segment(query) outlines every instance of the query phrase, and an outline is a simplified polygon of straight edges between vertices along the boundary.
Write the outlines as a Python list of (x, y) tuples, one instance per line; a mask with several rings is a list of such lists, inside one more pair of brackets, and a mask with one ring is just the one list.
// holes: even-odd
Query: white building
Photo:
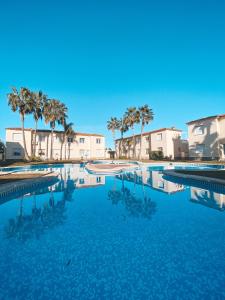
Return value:
[[(162, 128), (160, 129), (143, 133), (142, 140), (142, 159), (149, 159), (152, 152), (161, 152), (164, 158), (165, 157), (173, 159), (180, 158), (188, 158), (188, 144), (187, 140), (183, 140), (181, 137), (182, 131), (174, 128)], [(132, 136), (121, 139), (116, 139), (116, 149), (117, 157), (133, 158), (134, 156), (138, 158), (140, 153), (141, 139), (140, 133), (139, 135), (135, 135), (134, 140), (135, 140), (133, 146), (133, 138)]]
[(204, 160), (216, 159), (225, 160), (225, 114), (221, 115), (210, 116), (192, 121), (187, 123), (188, 127), (189, 154), (190, 158), (197, 159), (206, 159)]
[[(52, 151), (53, 155), (53, 159), (59, 160), (62, 152), (62, 159), (82, 159), (80, 158), (89, 159), (105, 159), (105, 138), (102, 134), (98, 134), (80, 133), (76, 132), (74, 137), (70, 137), (63, 143), (63, 131), (55, 131), (53, 135), (53, 147)], [(35, 134), (33, 129), (25, 129), (25, 136), (27, 151), (30, 158), (34, 153), (34, 149), (35, 147), (35, 156), (45, 160), (50, 158), (51, 150), (51, 130), (38, 130), (37, 132), (36, 143), (34, 148), (35, 141)], [(6, 128), (6, 159), (24, 159), (24, 152), (22, 131), (21, 128)]]

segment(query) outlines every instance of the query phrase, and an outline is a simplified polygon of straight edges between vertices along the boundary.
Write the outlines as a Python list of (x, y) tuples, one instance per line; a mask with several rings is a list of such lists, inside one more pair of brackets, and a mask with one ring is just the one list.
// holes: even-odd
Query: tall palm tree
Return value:
[[(73, 129), (73, 123), (69, 123), (66, 131), (66, 142), (68, 145), (68, 161), (70, 158), (70, 154), (71, 138), (72, 140), (75, 136), (76, 135)], [(66, 151), (66, 146), (65, 148), (65, 153)], [(66, 156), (66, 153), (65, 154)]]
[(36, 93), (32, 93), (33, 99), (34, 101), (33, 116), (35, 122), (34, 137), (33, 155), (35, 156), (36, 154), (36, 139), (37, 135), (38, 121), (42, 119), (43, 115), (43, 109), (45, 104), (47, 100), (47, 96), (40, 91)]
[(11, 108), (13, 112), (14, 112), (18, 111), (20, 115), (22, 131), (23, 140), (24, 154), (26, 160), (29, 160), (29, 158), (27, 150), (25, 137), (24, 124), (25, 117), (27, 114), (31, 114), (33, 111), (33, 102), (32, 95), (31, 91), (27, 88), (23, 87), (19, 89), (21, 90), (19, 91), (14, 87), (13, 86), (12, 91), (12, 92), (8, 94), (8, 104)]
[(67, 114), (67, 107), (62, 103), (58, 100), (54, 99), (49, 99), (51, 100), (46, 101), (44, 105), (43, 114), (45, 119), (45, 123), (47, 124), (49, 123), (50, 124), (51, 132), (51, 137), (50, 156), (50, 160), (54, 159), (53, 158), (53, 136), (56, 125), (57, 124), (61, 124), (62, 120), (63, 119), (67, 117), (66, 112)]
[(131, 139), (127, 139), (126, 141), (127, 155), (128, 153), (127, 158), (130, 159), (131, 158), (130, 155), (131, 148), (133, 145), (133, 141)]
[(73, 127), (74, 124), (72, 123), (67, 123), (65, 118), (61, 120), (61, 124), (63, 127), (63, 135), (61, 144), (60, 155), (60, 160), (62, 160), (62, 157), (63, 145), (65, 145), (65, 160), (66, 158), (66, 145), (68, 141), (68, 138), (72, 136), (74, 134)]
[(107, 123), (107, 129), (111, 131), (112, 132), (114, 147), (115, 152), (116, 152), (116, 148), (115, 135), (116, 130), (118, 130), (120, 125), (120, 124), (119, 120), (115, 117), (111, 117), (111, 118)]
[(121, 149), (123, 149), (123, 141), (124, 133), (128, 131), (128, 129), (129, 129), (125, 118), (121, 118), (119, 121), (119, 130), (121, 134), (121, 136), (119, 148), (119, 158), (121, 155)]
[(141, 161), (142, 157), (142, 138), (145, 125), (149, 124), (154, 118), (154, 114), (151, 108), (147, 105), (147, 104), (139, 108), (140, 119), (141, 127), (141, 132), (140, 145), (140, 149), (139, 158)]
[(135, 124), (141, 123), (140, 122), (140, 114), (136, 107), (131, 107), (126, 109), (128, 110), (125, 113), (125, 121), (127, 125), (132, 131), (133, 149), (133, 157), (134, 159), (136, 155), (135, 152), (135, 141), (134, 128)]

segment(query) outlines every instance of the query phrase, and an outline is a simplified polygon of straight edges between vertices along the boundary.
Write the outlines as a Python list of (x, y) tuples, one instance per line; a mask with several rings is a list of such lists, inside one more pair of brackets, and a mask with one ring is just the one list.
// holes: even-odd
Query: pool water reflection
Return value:
[(70, 165), (54, 170), (59, 172), (59, 180), (56, 184), (5, 202), (0, 205), (0, 272), (0, 299), (205, 299), (223, 299), (225, 295), (225, 262), (222, 258), (225, 252), (225, 190), (221, 186), (219, 192), (201, 187), (166, 180), (161, 170), (147, 168), (140, 170), (121, 174), (114, 177), (90, 174), (78, 165)]

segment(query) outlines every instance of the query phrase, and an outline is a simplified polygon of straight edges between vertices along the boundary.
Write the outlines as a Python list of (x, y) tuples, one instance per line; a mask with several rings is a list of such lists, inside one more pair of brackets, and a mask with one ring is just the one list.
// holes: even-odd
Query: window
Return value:
[(13, 133), (13, 141), (17, 141), (17, 142), (22, 140), (22, 134), (20, 133)]
[(157, 141), (161, 141), (162, 139), (162, 133), (160, 133), (156, 135), (156, 139)]
[(68, 143), (73, 143), (73, 138), (72, 137), (68, 137), (67, 140)]
[(84, 144), (85, 142), (85, 138), (80, 138), (79, 141), (80, 143)]
[(146, 149), (146, 154), (149, 154), (149, 148)]
[(147, 143), (150, 139), (150, 137), (148, 135), (146, 138)]
[(140, 137), (138, 137), (137, 136), (136, 141), (137, 144), (140, 143)]
[(194, 128), (194, 135), (203, 135), (204, 133), (204, 127), (202, 126), (198, 126)]
[(96, 180), (97, 183), (101, 183), (101, 177), (97, 177)]
[(79, 180), (79, 184), (81, 184), (81, 185), (85, 183), (85, 182), (84, 178), (80, 178)]
[(44, 142), (45, 140), (45, 136), (43, 136), (39, 135), (38, 140), (39, 138), (39, 142)]
[(197, 144), (196, 147), (196, 153), (203, 154), (205, 148), (205, 144)]
[(101, 139), (99, 138), (97, 138), (96, 141), (97, 144), (100, 144), (101, 143)]

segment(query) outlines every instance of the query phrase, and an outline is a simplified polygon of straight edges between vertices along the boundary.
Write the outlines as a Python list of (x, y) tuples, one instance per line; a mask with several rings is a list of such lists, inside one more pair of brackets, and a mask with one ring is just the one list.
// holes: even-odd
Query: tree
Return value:
[(68, 145), (68, 161), (70, 158), (70, 149), (71, 143), (75, 136), (75, 133), (72, 126), (73, 126), (73, 123), (69, 123), (68, 126), (66, 133), (66, 141)]
[(131, 145), (132, 147), (133, 145), (133, 141), (131, 139), (127, 139), (125, 144), (126, 148), (126, 152), (128, 153), (128, 159), (132, 158), (130, 156)]
[(23, 87), (21, 87), (19, 92), (15, 87), (12, 87), (12, 92), (8, 94), (8, 104), (11, 108), (13, 112), (14, 112), (18, 111), (20, 116), (21, 122), (23, 140), (24, 154), (26, 160), (29, 160), (29, 158), (26, 145), (25, 134), (24, 125), (25, 115), (33, 113), (33, 106), (34, 108), (33, 102), (32, 95), (31, 91), (27, 88)]
[(134, 129), (134, 125), (140, 123), (140, 114), (136, 107), (131, 107), (126, 109), (128, 110), (125, 113), (125, 121), (128, 127), (128, 128), (132, 130), (133, 150), (133, 158), (137, 157), (136, 156), (135, 149), (135, 142)]
[(34, 139), (33, 154), (35, 157), (36, 153), (36, 140), (37, 134), (38, 122), (43, 116), (43, 112), (44, 106), (47, 101), (47, 96), (40, 91), (36, 93), (32, 93), (33, 101), (33, 115), (35, 123), (34, 135)]
[(51, 100), (46, 101), (44, 105), (43, 114), (45, 119), (45, 123), (48, 124), (49, 122), (51, 129), (51, 139), (50, 156), (50, 160), (54, 159), (53, 158), (53, 136), (55, 128), (57, 123), (60, 124), (61, 124), (62, 120), (67, 118), (67, 107), (62, 103), (58, 100), (54, 99), (49, 99)]
[(121, 137), (119, 147), (119, 158), (121, 155), (121, 149), (123, 149), (123, 141), (124, 133), (128, 131), (129, 128), (128, 127), (126, 123), (125, 118), (121, 118), (119, 121), (119, 125), (118, 127), (120, 128), (118, 128), (121, 134)]
[(118, 130), (120, 125), (120, 124), (119, 120), (115, 117), (111, 117), (111, 118), (107, 123), (107, 129), (111, 131), (112, 133), (114, 145), (115, 152), (116, 150), (115, 134), (116, 130)]
[(139, 108), (140, 119), (141, 127), (141, 132), (140, 145), (140, 149), (139, 158), (141, 161), (142, 157), (142, 138), (145, 125), (149, 124), (154, 118), (154, 114), (151, 108), (147, 105), (147, 104)]
[[(74, 134), (73, 127), (73, 123), (68, 123), (67, 124), (66, 119), (62, 119), (60, 122), (63, 127), (63, 136), (61, 144), (60, 155), (60, 160), (62, 160), (62, 157), (63, 145), (65, 145), (65, 160), (66, 158), (66, 144), (69, 143), (69, 146), (71, 142), (68, 142), (68, 138), (73, 137), (75, 133)], [(69, 160), (69, 156), (68, 154), (68, 158)]]

